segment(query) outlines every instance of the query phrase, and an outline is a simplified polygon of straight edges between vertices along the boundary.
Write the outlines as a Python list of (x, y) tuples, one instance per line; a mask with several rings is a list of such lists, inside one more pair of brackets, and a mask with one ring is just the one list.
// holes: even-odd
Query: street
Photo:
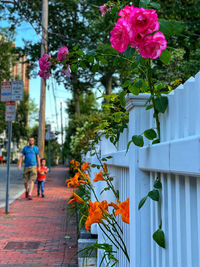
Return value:
[[(18, 165), (11, 165), (10, 168), (10, 184), (9, 197), (9, 201), (11, 202), (15, 199), (19, 197), (24, 191), (23, 176), (22, 178), (23, 171), (23, 167), (21, 171), (18, 171), (17, 166)], [(0, 207), (4, 207), (5, 206), (6, 192), (6, 184), (7, 166), (4, 166), (0, 165)]]

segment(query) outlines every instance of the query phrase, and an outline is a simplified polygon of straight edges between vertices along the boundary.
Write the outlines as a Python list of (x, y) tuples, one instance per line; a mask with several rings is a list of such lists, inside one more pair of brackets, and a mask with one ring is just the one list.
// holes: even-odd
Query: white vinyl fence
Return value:
[[(121, 222), (124, 233), (124, 241), (126, 242), (131, 261), (129, 265), (125, 258), (119, 251), (117, 257), (119, 261), (118, 267), (200, 267), (200, 147), (200, 71), (195, 77), (191, 77), (184, 85), (180, 85), (176, 90), (168, 95), (169, 105), (166, 113), (160, 116), (161, 128), (161, 143), (152, 145), (146, 139), (144, 148), (139, 148), (131, 144), (130, 148), (127, 154), (125, 153), (127, 144), (133, 135), (140, 134), (145, 130), (151, 128), (155, 128), (155, 125), (152, 114), (152, 110), (145, 111), (146, 101), (150, 95), (142, 94), (138, 96), (127, 95), (127, 105), (126, 107), (129, 112), (129, 126), (121, 136), (117, 148), (112, 145), (109, 141), (103, 138), (100, 144), (99, 153), (102, 158), (109, 155), (113, 156), (108, 162), (110, 174), (115, 178), (114, 182), (116, 187), (120, 192), (120, 200), (123, 201), (128, 197), (130, 198), (130, 225)], [(142, 208), (138, 211), (138, 204), (142, 198), (153, 188), (154, 181), (158, 176), (161, 180), (162, 184), (161, 197), (161, 207), (154, 201), (148, 199)], [(165, 234), (166, 240), (166, 249), (161, 248), (152, 240), (152, 235), (159, 227), (161, 217), (162, 219), (162, 228)], [(100, 195), (101, 190), (104, 186), (103, 182), (99, 182), (95, 184), (95, 189), (101, 201), (105, 199), (109, 202), (113, 201), (113, 195), (107, 191)], [(98, 233), (98, 242), (105, 242), (104, 237), (98, 227), (92, 227), (93, 233)], [(94, 156), (87, 159), (93, 163), (97, 163), (97, 159)], [(100, 250), (98, 253), (98, 267), (102, 256)], [(92, 179), (97, 172), (100, 170), (93, 170)]]

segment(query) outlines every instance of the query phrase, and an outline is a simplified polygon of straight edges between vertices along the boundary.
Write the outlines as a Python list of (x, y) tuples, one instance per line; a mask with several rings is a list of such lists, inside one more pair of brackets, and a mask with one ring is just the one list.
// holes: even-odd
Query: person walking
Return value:
[(42, 198), (44, 198), (44, 188), (47, 172), (48, 174), (48, 169), (46, 165), (46, 161), (45, 158), (43, 158), (40, 160), (40, 164), (41, 166), (37, 168), (37, 181), (38, 183), (37, 188), (38, 196), (40, 196), (40, 190), (41, 192)]
[[(24, 156), (25, 156), (24, 172), (23, 172), (25, 191), (26, 189), (25, 196), (27, 198), (29, 199), (27, 200), (32, 200), (32, 192), (34, 187), (34, 183), (37, 177), (37, 164), (39, 168), (40, 166), (40, 162), (39, 151), (37, 147), (37, 146), (34, 145), (34, 141), (35, 141), (33, 137), (29, 137), (28, 145), (27, 145), (23, 148), (21, 156), (20, 155), (19, 161), (18, 170), (21, 170), (22, 161)], [(30, 185), (29, 183), (30, 181)]]

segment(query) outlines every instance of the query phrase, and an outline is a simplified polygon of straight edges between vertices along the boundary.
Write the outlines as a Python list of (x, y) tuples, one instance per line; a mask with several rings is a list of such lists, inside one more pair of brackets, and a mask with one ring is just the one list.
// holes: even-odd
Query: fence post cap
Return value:
[(135, 107), (145, 107), (150, 96), (150, 94), (148, 93), (144, 93), (137, 95), (138, 96), (128, 93), (126, 96), (126, 107), (125, 107), (127, 111), (129, 111), (133, 109)]

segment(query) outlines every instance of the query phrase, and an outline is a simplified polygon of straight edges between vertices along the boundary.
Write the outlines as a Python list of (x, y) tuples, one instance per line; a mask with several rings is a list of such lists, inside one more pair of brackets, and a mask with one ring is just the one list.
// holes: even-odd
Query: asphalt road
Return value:
[[(17, 165), (10, 165), (10, 185), (9, 196), (9, 200), (10, 204), (12, 202), (21, 195), (24, 191), (24, 183), (22, 175), (23, 173), (23, 167), (21, 171), (20, 172), (17, 168)], [(0, 207), (4, 207), (5, 206), (6, 194), (6, 188), (7, 170), (7, 166), (4, 166), (0, 165)]]

